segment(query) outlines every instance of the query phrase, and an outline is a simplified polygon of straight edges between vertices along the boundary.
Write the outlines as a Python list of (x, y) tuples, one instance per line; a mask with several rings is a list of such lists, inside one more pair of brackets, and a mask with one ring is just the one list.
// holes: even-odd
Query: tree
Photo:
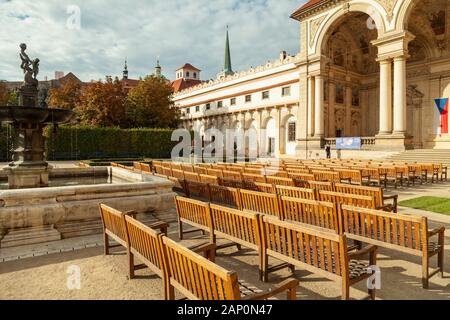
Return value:
[(174, 107), (171, 97), (173, 93), (172, 88), (167, 80), (163, 78), (152, 76), (148, 76), (135, 87), (128, 92), (127, 107), (128, 127), (135, 127), (162, 128), (173, 128), (177, 127), (179, 118), (177, 110)]
[(7, 105), (9, 100), (9, 93), (8, 89), (6, 85), (3, 81), (0, 81), (0, 105), (3, 106)]
[(82, 88), (81, 83), (73, 79), (69, 79), (58, 88), (51, 88), (49, 91), (49, 105), (52, 107), (64, 109), (68, 109), (72, 110), (80, 103), (81, 89)]
[(111, 78), (107, 78), (105, 82), (97, 82), (89, 84), (81, 90), (80, 100), (75, 109), (82, 124), (94, 126), (100, 126), (104, 127), (117, 126), (124, 127), (126, 124), (126, 117), (125, 110), (126, 94), (123, 89), (121, 84), (118, 80), (113, 81)]

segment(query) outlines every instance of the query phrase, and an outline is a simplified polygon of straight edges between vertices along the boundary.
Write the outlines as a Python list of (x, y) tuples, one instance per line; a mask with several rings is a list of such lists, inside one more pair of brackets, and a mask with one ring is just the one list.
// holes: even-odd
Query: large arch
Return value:
[(343, 6), (340, 6), (330, 13), (316, 19), (323, 19), (314, 37), (313, 46), (309, 49), (313, 49), (310, 53), (317, 56), (321, 54), (324, 45), (327, 41), (326, 37), (330, 29), (335, 25), (343, 21), (349, 13), (363, 13), (368, 15), (373, 21), (370, 23), (374, 23), (376, 28), (378, 31), (378, 38), (382, 38), (386, 32), (386, 25), (389, 23), (383, 18), (386, 14), (385, 9), (377, 2), (373, 0), (360, 0), (360, 2), (353, 3), (347, 7)]

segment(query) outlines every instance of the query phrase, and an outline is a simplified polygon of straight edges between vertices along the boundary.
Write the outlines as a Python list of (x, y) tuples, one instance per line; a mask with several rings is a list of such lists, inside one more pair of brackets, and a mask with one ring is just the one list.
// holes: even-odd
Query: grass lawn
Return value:
[(399, 202), (400, 207), (401, 206), (424, 210), (443, 214), (450, 215), (450, 198), (444, 198), (428, 196), (423, 196), (425, 197), (421, 197), (409, 200)]

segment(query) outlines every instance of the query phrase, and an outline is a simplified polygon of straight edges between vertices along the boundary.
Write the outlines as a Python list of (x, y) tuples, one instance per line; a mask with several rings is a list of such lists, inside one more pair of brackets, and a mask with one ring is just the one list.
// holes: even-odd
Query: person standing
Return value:
[(331, 147), (328, 145), (327, 144), (325, 151), (326, 149), (326, 155), (327, 159), (331, 159)]

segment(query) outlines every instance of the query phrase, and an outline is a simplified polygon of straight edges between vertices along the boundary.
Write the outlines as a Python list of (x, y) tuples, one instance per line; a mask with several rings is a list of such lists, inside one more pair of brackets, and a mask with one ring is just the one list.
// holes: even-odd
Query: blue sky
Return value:
[(174, 78), (176, 68), (188, 62), (203, 70), (202, 76), (204, 80), (214, 78), (223, 66), (226, 25), (229, 25), (233, 68), (241, 70), (264, 63), (271, 59), (277, 58), (280, 51), (285, 49), (290, 55), (299, 52), (299, 24), (288, 16), (306, 1), (302, 0), (95, 0), (0, 0), (0, 80), (20, 80), (19, 44), (25, 42), (28, 46), (28, 53), (31, 58), (39, 57), (41, 61), (40, 81), (45, 75), (52, 79), (56, 70), (71, 71), (85, 81), (102, 78), (106, 75), (121, 76), (125, 57), (127, 57), (131, 79), (151, 74), (159, 55), (164, 74), (170, 79)]

